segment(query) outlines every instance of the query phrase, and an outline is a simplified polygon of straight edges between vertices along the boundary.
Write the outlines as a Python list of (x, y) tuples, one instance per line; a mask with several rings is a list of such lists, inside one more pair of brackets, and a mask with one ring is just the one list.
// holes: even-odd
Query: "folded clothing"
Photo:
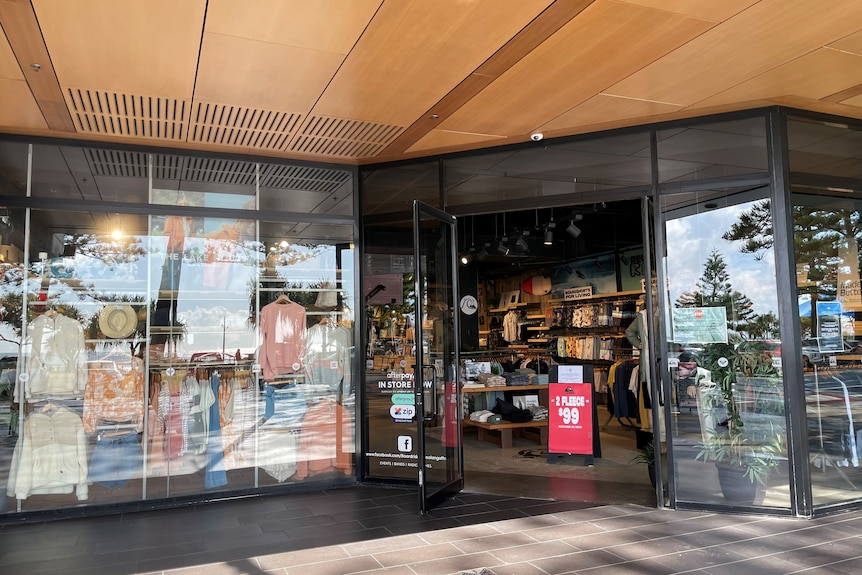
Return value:
[(473, 412), (469, 415), (469, 419), (473, 421), (483, 422), (487, 422), (489, 417), (495, 415), (494, 413), (488, 410), (482, 410)]

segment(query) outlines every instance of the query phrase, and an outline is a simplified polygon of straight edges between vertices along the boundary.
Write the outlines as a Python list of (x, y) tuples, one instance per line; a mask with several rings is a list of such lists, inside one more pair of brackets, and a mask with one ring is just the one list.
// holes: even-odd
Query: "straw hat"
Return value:
[(132, 306), (125, 304), (111, 304), (103, 307), (100, 313), (99, 320), (99, 328), (108, 338), (125, 338), (131, 335), (135, 331), (138, 321), (137, 315)]

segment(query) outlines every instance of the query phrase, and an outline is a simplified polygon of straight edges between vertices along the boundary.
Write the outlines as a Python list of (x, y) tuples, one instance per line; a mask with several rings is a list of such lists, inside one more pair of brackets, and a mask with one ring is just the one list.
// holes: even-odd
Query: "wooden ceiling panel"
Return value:
[(5, 34), (0, 31), (0, 79), (11, 80), (16, 80), (23, 81), (24, 77), (20, 67), (17, 61)]
[(847, 36), (829, 44), (828, 47), (838, 50), (850, 52), (857, 54), (862, 54), (862, 30), (853, 34)]
[(647, 118), (675, 112), (683, 108), (676, 105), (630, 99), (599, 94), (566, 112), (540, 127), (540, 131), (547, 132), (564, 131), (575, 125), (580, 126), (597, 125), (607, 122), (612, 118), (617, 121), (639, 118)]
[(350, 0), (0, 0), (0, 88), (4, 105), (0, 113), (0, 130), (279, 157), (365, 164), (527, 140), (534, 130), (552, 137), (774, 104), (862, 118), (862, 0), (830, 0), (827, 5), (805, 0)]
[(588, 99), (603, 89), (669, 52), (707, 30), (713, 25), (706, 21), (610, 0), (601, 0), (596, 2), (535, 50), (516, 64), (489, 87), (441, 124), (440, 129), (512, 136), (524, 136)]
[(763, 0), (755, 5), (604, 91), (608, 94), (655, 101), (691, 105), (704, 100), (732, 86), (745, 81), (858, 30), (862, 21), (862, 3), (855, 0), (834, 0), (828, 9), (813, 10), (809, 0)]
[(383, 0), (318, 0), (311, 2), (304, 0), (256, 0), (252, 2), (245, 0), (210, 0), (207, 9), (206, 28), (207, 32), (340, 54), (344, 55), (348, 53), (381, 4)]
[(26, 82), (22, 79), (16, 80), (4, 78), (0, 78), (0, 92), (4, 104), (0, 108), (0, 126), (9, 126), (18, 129), (47, 130), (48, 126), (35, 99)]
[(721, 22), (733, 16), (759, 1), (760, 0), (699, 0), (694, 2), (690, 0), (620, 0), (625, 2), (699, 18), (715, 22)]
[(314, 113), (326, 116), (348, 118), (405, 126), (412, 123), (479, 66), (549, 4), (550, 0), (437, 0), (432, 4), (419, 0), (400, 0), (396, 2), (385, 2), (315, 107)]
[(33, 6), (61, 86), (148, 96), (188, 99), (192, 96), (206, 2), (202, 0), (186, 0), (179, 2), (172, 0), (93, 0), (70, 2), (66, 0), (33, 0)]
[(433, 130), (413, 145), (406, 152), (413, 153), (436, 149), (453, 148), (480, 143), (491, 145), (500, 145), (504, 143), (505, 138), (500, 136), (481, 134), (454, 132), (442, 130)]
[(719, 105), (755, 99), (764, 99), (791, 94), (801, 97), (819, 99), (862, 83), (862, 56), (827, 48), (821, 48), (766, 72), (722, 92), (695, 105), (695, 107)]
[(306, 113), (317, 99), (343, 60), (343, 55), (216, 34), (206, 33), (202, 44), (195, 99), (210, 102), (297, 113)]

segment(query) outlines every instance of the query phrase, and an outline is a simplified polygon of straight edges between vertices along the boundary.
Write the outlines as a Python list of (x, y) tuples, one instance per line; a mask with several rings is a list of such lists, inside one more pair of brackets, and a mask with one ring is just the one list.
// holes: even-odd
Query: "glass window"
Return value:
[(793, 194), (793, 216), (796, 269), (796, 290), (799, 312), (808, 426), (808, 440), (813, 498), (816, 508), (860, 500), (859, 488), (851, 477), (862, 464), (862, 435), (856, 435), (862, 418), (862, 298), (859, 247), (862, 243), (862, 194), (837, 194), (824, 190), (806, 190)]
[(791, 172), (802, 172), (849, 178), (862, 178), (862, 131), (838, 123), (799, 119), (788, 119), (787, 125), (790, 168)]
[[(355, 426), (353, 379), (355, 294), (354, 222), (338, 212), (352, 210), (352, 178), (350, 170), (301, 171), (316, 178), (325, 172), (334, 180), (313, 211), (343, 222), (259, 221), (257, 208), (259, 176), (265, 174), (269, 201), (302, 186), (274, 176), (286, 167), (169, 155), (121, 154), (113, 158), (112, 174), (92, 163), (104, 152), (72, 147), (36, 146), (33, 179), (42, 197), (100, 201), (158, 204), (148, 213), (0, 208), (0, 429), (9, 440), (0, 445), (0, 482), (6, 486), (6, 511), (12, 513), (208, 494), (313, 481), (331, 484), (353, 483)], [(21, 177), (11, 167), (16, 154), (4, 155), (9, 179)], [(249, 217), (226, 216), (220, 209), (243, 210)], [(284, 205), (277, 200), (268, 212), (275, 218)], [(344, 205), (332, 199), (344, 191)]]
[(667, 354), (670, 371), (667, 389), (672, 406), (672, 436), (668, 439), (673, 455), (677, 502), (782, 509), (790, 506), (786, 444), (786, 431), (775, 270), (768, 188), (755, 189), (730, 189), (661, 196), (661, 207), (666, 253), (661, 261), (666, 271)]
[(33, 155), (32, 196), (39, 198), (135, 203), (144, 203), (148, 202), (149, 186), (148, 154), (144, 152), (48, 145), (33, 145)]
[(153, 154), (152, 159), (153, 188), (151, 200), (152, 204), (176, 205), (253, 210), (257, 208), (256, 200), (258, 164), (251, 162), (201, 157), (158, 154)]
[(428, 161), (391, 167), (371, 167), (363, 170), (361, 179), (363, 210), (363, 216), (397, 213), (412, 213), (413, 200), (418, 199), (432, 206), (439, 207), (440, 191), (438, 161)]
[(763, 117), (659, 130), (657, 134), (657, 146), (659, 181), (665, 183), (755, 174), (765, 174), (768, 169), (766, 139), (766, 125)]
[(353, 179), (351, 171), (343, 169), (291, 165), (287, 164), (262, 164), (260, 178), (260, 210), (268, 213), (277, 212), (284, 212), (346, 216), (352, 216), (354, 209)]
[(15, 196), (25, 196), (27, 192), (27, 175), (28, 157), (30, 148), (29, 144), (9, 142), (0, 142), (0, 195)]
[(470, 205), (496, 202), (502, 200), (533, 198), (649, 185), (651, 181), (649, 133), (642, 133), (594, 139), (585, 139), (520, 149), (470, 155), (446, 160), (447, 206)]

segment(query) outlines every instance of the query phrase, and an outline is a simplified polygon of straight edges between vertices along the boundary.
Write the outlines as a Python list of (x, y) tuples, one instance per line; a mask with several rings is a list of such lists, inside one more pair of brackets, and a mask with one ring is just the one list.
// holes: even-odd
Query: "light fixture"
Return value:
[(549, 246), (553, 245), (553, 232), (550, 228), (546, 228), (544, 232), (544, 242), (543, 240), (544, 245)]
[(462, 265), (466, 265), (470, 263), (470, 256), (466, 254), (465, 254), (460, 257), (460, 261)]
[(566, 231), (572, 238), (576, 238), (580, 236), (582, 232), (580, 228), (575, 225), (574, 221), (571, 221), (566, 229)]
[(119, 229), (114, 229), (112, 233), (111, 234), (112, 238), (117, 241), (123, 238), (123, 232)]
[(515, 242), (515, 248), (518, 252), (523, 254), (529, 251), (529, 246), (525, 239), (523, 234), (518, 237), (518, 238)]
[(286, 249), (289, 245), (289, 244), (286, 240), (282, 240), (279, 244), (279, 245), (282, 249)]
[(496, 247), (496, 251), (501, 255), (506, 256), (510, 253), (510, 249), (507, 244), (508, 238), (502, 237)]

